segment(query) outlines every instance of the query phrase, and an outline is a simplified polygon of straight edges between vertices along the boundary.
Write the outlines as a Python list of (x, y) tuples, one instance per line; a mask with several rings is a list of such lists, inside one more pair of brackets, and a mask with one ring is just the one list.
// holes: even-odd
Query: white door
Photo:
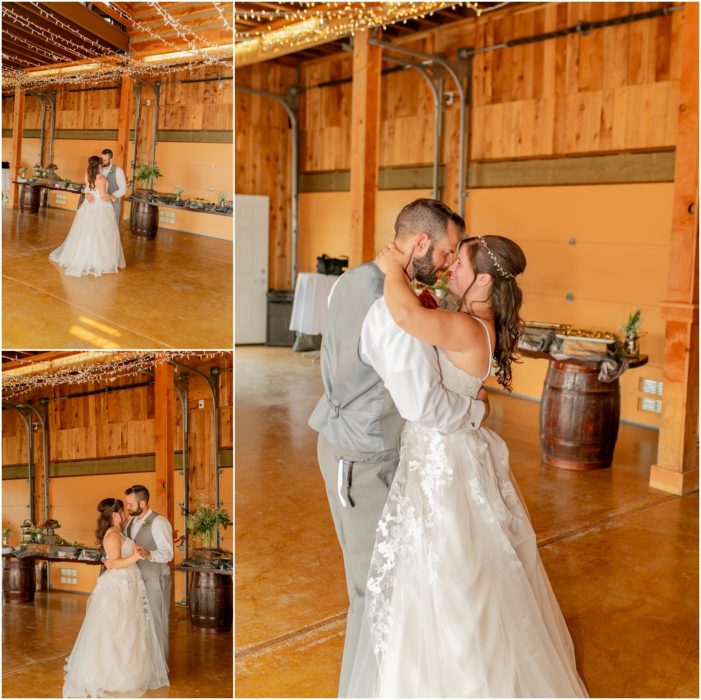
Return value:
[(266, 341), (268, 275), (269, 225), (269, 196), (245, 195), (235, 195), (235, 344), (260, 344)]

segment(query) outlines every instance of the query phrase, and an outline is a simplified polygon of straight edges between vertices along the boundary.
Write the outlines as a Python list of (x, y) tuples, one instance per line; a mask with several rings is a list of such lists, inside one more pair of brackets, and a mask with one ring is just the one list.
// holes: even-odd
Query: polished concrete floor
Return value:
[[(698, 493), (679, 498), (648, 487), (648, 471), (656, 456), (657, 432), (622, 424), (612, 469), (577, 473), (542, 466), (538, 441), (538, 403), (492, 394), (489, 423), (509, 444), (512, 467), (530, 511), (544, 562), (573, 637), (580, 670), (593, 697), (698, 697)], [(236, 693), (238, 697), (323, 697), (336, 696), (347, 604), (341, 558), (315, 456), (316, 434), (307, 427), (307, 419), (321, 392), (319, 366), (310, 358), (285, 348), (241, 347), (237, 349), (237, 446)]]
[(121, 222), (120, 229), (127, 267), (118, 273), (100, 276), (68, 277), (48, 259), (48, 254), (62, 243), (70, 228), (75, 213), (57, 209), (41, 209), (37, 215), (3, 207), (2, 216), (3, 256), (3, 336), (5, 349), (180, 348), (230, 348), (232, 344), (233, 278), (232, 243), (218, 239), (161, 229), (154, 241), (132, 236), (128, 223)]
[[(37, 592), (34, 604), (3, 604), (2, 689), (2, 698), (26, 698), (61, 697), (63, 684), (63, 668), (66, 657), (70, 654), (84, 616), (87, 594), (52, 592)], [(176, 606), (171, 614), (170, 627), (169, 686), (148, 692), (145, 697), (202, 697), (209, 698), (232, 697), (233, 673), (233, 641), (231, 632), (208, 633), (195, 630), (190, 623), (187, 608)]]

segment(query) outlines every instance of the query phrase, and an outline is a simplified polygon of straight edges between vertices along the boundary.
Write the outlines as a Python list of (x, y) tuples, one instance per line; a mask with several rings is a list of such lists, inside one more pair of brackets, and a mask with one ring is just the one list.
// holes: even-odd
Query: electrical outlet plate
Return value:
[(205, 405), (205, 401), (203, 399), (199, 399), (201, 400), (198, 400), (198, 409), (204, 409)]

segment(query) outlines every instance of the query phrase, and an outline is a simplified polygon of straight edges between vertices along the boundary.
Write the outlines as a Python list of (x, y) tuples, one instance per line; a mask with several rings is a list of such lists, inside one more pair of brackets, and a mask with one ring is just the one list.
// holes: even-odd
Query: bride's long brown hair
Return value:
[(94, 189), (95, 187), (96, 178), (100, 171), (101, 165), (101, 158), (98, 156), (91, 156), (88, 160), (87, 175), (88, 183), (89, 187)]
[(464, 299), (480, 273), (488, 273), (491, 277), (492, 283), (488, 299), (495, 323), (496, 341), (493, 356), (497, 363), (496, 379), (508, 391), (512, 391), (511, 378), (511, 364), (517, 358), (515, 352), (523, 327), (523, 321), (520, 315), (522, 300), (522, 291), (514, 278), (526, 269), (526, 259), (522, 249), (513, 241), (502, 236), (488, 235), (486, 236), (465, 238), (458, 244), (458, 252), (463, 245), (467, 246), (467, 256), (476, 277), (462, 295), (460, 307), (462, 308)]
[(106, 532), (113, 525), (112, 520), (112, 515), (124, 509), (124, 503), (120, 499), (112, 498), (107, 498), (100, 501), (97, 507), (99, 514), (97, 521), (96, 537), (102, 551), (104, 551), (103, 543), (103, 539)]

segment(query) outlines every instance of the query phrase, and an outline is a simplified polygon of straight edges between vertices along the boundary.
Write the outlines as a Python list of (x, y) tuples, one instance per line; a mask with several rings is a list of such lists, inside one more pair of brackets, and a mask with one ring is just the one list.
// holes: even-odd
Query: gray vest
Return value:
[[(132, 518), (127, 527), (127, 536), (129, 537), (149, 551), (154, 551), (157, 547), (151, 529), (151, 524), (158, 515), (153, 511), (142, 523), (140, 528), (135, 537), (131, 538), (131, 533), (136, 518)], [(170, 573), (168, 564), (154, 562), (147, 560), (140, 560), (136, 562), (144, 579), (156, 578), (160, 576), (169, 576)]]
[(116, 174), (117, 167), (111, 164), (109, 172), (105, 175), (106, 179), (106, 189), (109, 194), (111, 194), (117, 190), (119, 186), (117, 181)]
[(360, 359), (360, 337), (363, 321), (373, 303), (383, 294), (384, 275), (374, 263), (367, 263), (350, 270), (341, 276), (334, 289), (329, 308), (329, 323), (321, 345), (321, 372), (325, 391), (310, 418), (309, 425), (335, 446), (361, 452), (379, 452), (399, 447), (401, 431), (404, 423), (380, 377), (372, 367)]

